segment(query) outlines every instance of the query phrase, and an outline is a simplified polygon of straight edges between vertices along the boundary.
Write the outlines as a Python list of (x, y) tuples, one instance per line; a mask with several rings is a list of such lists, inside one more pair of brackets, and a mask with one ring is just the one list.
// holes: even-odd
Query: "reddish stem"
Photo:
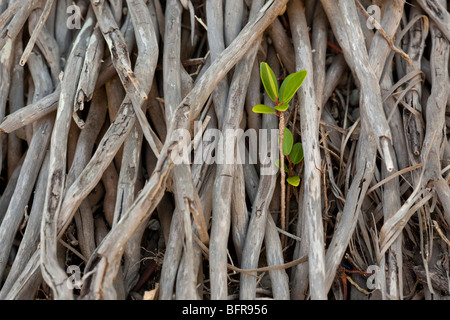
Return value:
[(158, 265), (157, 262), (153, 261), (152, 260), (142, 274), (139, 280), (136, 284), (132, 291), (139, 291), (142, 287), (145, 284), (156, 269), (157, 265)]

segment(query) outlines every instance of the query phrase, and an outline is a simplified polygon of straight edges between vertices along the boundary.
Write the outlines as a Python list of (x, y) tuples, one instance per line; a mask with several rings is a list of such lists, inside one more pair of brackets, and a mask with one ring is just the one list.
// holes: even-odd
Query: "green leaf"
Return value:
[(289, 103), (289, 102), (293, 97), (302, 84), (307, 75), (307, 71), (306, 70), (302, 70), (295, 73), (291, 74), (285, 78), (281, 86), (279, 94), (280, 100), (280, 102)]
[(295, 164), (295, 165), (301, 162), (303, 158), (303, 152), (302, 143), (298, 142), (293, 147), (291, 152), (290, 157), (291, 162)]
[(300, 178), (298, 176), (295, 176), (288, 178), (286, 181), (290, 184), (296, 187), (299, 186), (300, 182)]
[(282, 112), (286, 111), (289, 107), (289, 104), (287, 103), (283, 103), (283, 104), (276, 106), (275, 105), (275, 109)]
[[(276, 159), (278, 160), (275, 160), (275, 164), (279, 169), (280, 167), (279, 162), (280, 164), (280, 159)], [(289, 171), (288, 167), (285, 163), (284, 165), (284, 170), (287, 174)]]
[(270, 107), (266, 105), (262, 104), (257, 104), (259, 105), (254, 106), (252, 110), (252, 111), (256, 113), (271, 114), (276, 114), (276, 112)]
[(290, 130), (285, 127), (284, 130), (283, 147), (283, 151), (284, 155), (288, 156), (290, 154), (293, 147), (293, 136)]
[(260, 65), (260, 74), (261, 80), (266, 91), (268, 95), (272, 101), (276, 102), (278, 98), (278, 83), (275, 75), (273, 71), (269, 66), (267, 63), (263, 62)]

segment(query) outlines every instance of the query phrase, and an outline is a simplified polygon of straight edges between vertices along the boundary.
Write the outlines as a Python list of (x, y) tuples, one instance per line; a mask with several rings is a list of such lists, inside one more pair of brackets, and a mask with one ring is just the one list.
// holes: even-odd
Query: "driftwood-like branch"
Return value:
[(10, 3), (9, 7), (7, 1), (4, 1), (1, 3), (2, 7), (8, 6), (5, 11), (1, 10), (0, 11), (0, 30), (2, 30), (7, 22), (17, 13), (20, 7), (21, 3), (20, 1), (14, 1), (11, 5)]
[[(231, 219), (231, 204), (232, 186), (235, 168), (235, 164), (228, 164), (227, 158), (236, 153), (237, 141), (235, 133), (239, 126), (243, 112), (245, 100), (243, 93), (247, 89), (250, 76), (257, 50), (258, 40), (256, 40), (252, 48), (250, 48), (246, 55), (236, 66), (228, 95), (228, 99), (224, 115), (224, 122), (222, 128), (224, 133), (223, 140), (223, 164), (217, 164), (216, 180), (213, 193), (213, 207), (211, 231), (210, 251), (210, 272), (214, 272), (216, 276), (211, 279), (211, 295), (212, 299), (226, 299), (227, 295), (227, 270), (226, 266), (227, 260), (226, 244), (229, 234)], [(250, 16), (252, 18), (257, 16), (257, 12), (262, 6), (262, 2), (253, 1)]]
[(448, 68), (448, 64), (450, 47), (449, 40), (445, 38), (443, 32), (438, 28), (436, 24), (431, 23), (430, 29), (432, 38), (431, 64), (433, 88), (427, 102), (426, 111), (427, 126), (423, 144), (423, 151), (421, 155), (421, 159), (423, 163), (427, 160), (425, 157), (429, 154), (427, 165), (424, 169), (424, 179), (427, 183), (431, 180), (436, 182), (435, 186), (437, 193), (441, 199), (444, 209), (444, 215), (446, 220), (450, 225), (450, 190), (448, 185), (443, 178), (441, 172), (441, 158), (443, 151), (442, 147), (445, 136), (441, 134), (445, 129), (445, 114), (447, 97), (450, 89), (447, 83), (449, 77)]
[[(214, 62), (225, 49), (224, 30), (223, 5), (223, 1), (219, 0), (213, 0), (209, 1), (206, 1), (206, 14), (208, 22), (208, 28), (207, 32), (210, 51), (211, 61)], [(229, 89), (228, 83), (226, 79), (219, 82), (214, 91), (213, 94), (214, 105), (219, 125), (219, 129), (222, 127), (224, 114), (226, 106), (227, 97)]]
[(90, 101), (93, 97), (94, 92), (99, 75), (101, 64), (101, 60), (104, 54), (104, 42), (102, 41), (100, 28), (96, 27), (89, 40), (89, 43), (86, 54), (82, 71), (76, 93), (76, 102), (74, 108), (74, 113), (79, 110), (83, 110), (84, 101)]
[[(403, 264), (401, 236), (390, 249), (389, 254), (386, 258), (386, 262), (388, 266), (387, 276), (385, 277), (389, 291), (388, 293), (391, 299), (403, 299)], [(384, 103), (384, 109), (387, 114), (392, 115), (389, 123), (393, 137), (393, 148), (390, 153), (393, 155), (394, 169), (391, 173), (387, 170), (385, 165), (382, 166), (382, 177), (390, 177), (401, 167), (405, 165), (405, 154), (400, 146), (406, 141), (402, 141), (404, 137), (399, 131), (401, 122), (399, 113), (390, 99)], [(401, 207), (400, 198), (401, 198), (398, 178), (393, 178), (390, 182), (386, 184), (383, 193), (383, 207), (384, 219), (387, 220)], [(404, 1), (400, 0), (398, 1), (392, 1), (388, 3), (385, 13), (381, 22), (385, 33), (391, 38), (397, 29), (400, 22), (403, 11)], [(383, 43), (382, 35), (377, 32), (373, 39), (369, 55), (376, 76), (379, 78), (387, 57), (386, 43)], [(392, 83), (390, 77), (383, 77), (380, 84), (382, 93), (387, 87), (391, 87)], [(381, 266), (382, 270), (386, 270), (382, 261)], [(382, 295), (385, 299), (386, 293), (383, 289)], [(381, 286), (386, 288), (386, 285)]]
[[(132, 68), (129, 53), (127, 49), (126, 40), (113, 17), (112, 11), (107, 3), (100, 3), (95, 1), (91, 1), (103, 35), (110, 50), (113, 64), (118, 74), (120, 79), (132, 102), (136, 116), (146, 139), (149, 143), (155, 153), (158, 154), (158, 148), (154, 133), (149, 124), (142, 109), (144, 101), (148, 99), (148, 94), (150, 90), (146, 90), (146, 85), (143, 86), (137, 78)], [(148, 60), (158, 51), (158, 47), (156, 39), (156, 35), (152, 33), (153, 36), (151, 41), (144, 40), (141, 34), (143, 29), (137, 28), (138, 35), (137, 39), (140, 39), (141, 57)], [(155, 70), (147, 70), (151, 75)], [(141, 24), (145, 21), (141, 17)], [(153, 24), (152, 23), (147, 21), (146, 24)], [(145, 11), (149, 12), (147, 6)]]
[[(251, 194), (252, 204), (252, 211), (248, 224), (247, 233), (241, 259), (241, 265), (243, 269), (256, 269), (259, 259), (259, 254), (263, 243), (267, 220), (270, 218), (269, 209), (270, 204), (266, 199), (271, 199), (277, 182), (277, 174), (265, 175), (261, 175), (259, 186), (255, 194)], [(240, 278), (241, 282), (240, 299), (256, 299), (256, 281), (255, 274), (250, 275), (242, 273)], [(261, 162), (264, 167), (260, 170), (267, 170), (275, 161), (277, 154), (271, 155), (271, 138), (268, 134), (266, 143), (267, 149), (261, 151), (265, 160)], [(271, 129), (278, 129), (278, 123), (277, 118), (273, 115), (263, 115), (263, 119), (262, 128), (267, 130), (272, 134)], [(275, 63), (275, 55), (273, 50), (269, 50), (267, 59), (271, 64), (276, 75), (280, 72), (279, 64)], [(267, 96), (264, 102), (270, 105), (270, 100)]]
[(45, 187), (47, 182), (49, 154), (47, 151), (46, 156), (42, 164), (41, 169), (36, 184), (36, 194), (35, 194), (31, 210), (29, 214), (30, 217), (27, 223), (27, 226), (25, 230), (24, 237), (22, 241), (13, 264), (6, 280), (0, 292), (0, 299), (5, 299), (7, 295), (14, 286), (17, 285), (17, 281), (20, 275), (35, 252), (38, 246), (40, 233), (40, 229), (45, 196)]
[(52, 289), (57, 299), (72, 299), (72, 293), (68, 289), (65, 282), (67, 278), (66, 274), (58, 264), (57, 255), (57, 223), (63, 197), (66, 178), (65, 175), (67, 163), (67, 145), (70, 123), (77, 84), (83, 63), (84, 55), (87, 49), (88, 40), (92, 32), (94, 25), (94, 18), (91, 13), (77, 37), (66, 66), (65, 75), (62, 80), (60, 99), (50, 146), (49, 170), (46, 197), (44, 208), (43, 222), (41, 229), (41, 268), (43, 277)]
[(42, 14), (35, 29), (34, 30), (28, 43), (24, 50), (24, 51), (20, 60), (20, 66), (24, 66), (28, 58), (39, 35), (39, 34), (44, 26), (47, 19), (49, 15), (55, 0), (48, 0), (45, 4)]
[[(156, 65), (156, 57), (151, 55), (149, 49), (148, 44), (141, 39), (141, 32), (140, 28), (143, 26), (142, 16), (146, 12), (147, 8), (142, 1), (131, 2), (132, 9), (132, 13), (138, 21), (142, 21), (139, 23), (140, 29), (135, 25), (136, 37), (138, 46), (142, 51), (138, 58), (136, 75), (144, 87), (142, 88), (147, 95), (150, 90), (153, 77), (152, 70), (154, 72)], [(123, 140), (129, 132), (134, 121), (131, 121), (130, 116), (122, 113), (130, 107), (125, 101), (129, 98), (125, 98), (124, 103), (116, 116), (115, 122), (116, 122), (118, 126), (116, 130), (121, 126), (123, 131), (124, 129)], [(101, 145), (103, 145), (103, 151), (106, 152), (112, 147), (104, 144), (106, 142), (105, 138), (108, 137), (112, 140), (115, 134), (111, 126), (110, 128), (102, 140)], [(146, 23), (145, 25), (149, 32), (154, 35), (154, 40), (150, 43), (153, 46), (157, 45), (152, 23)], [(87, 168), (94, 170), (92, 172), (97, 176), (96, 181), (100, 178), (98, 174), (104, 171), (97, 171), (96, 164), (91, 161), (92, 166), (89, 168), (89, 163)], [(121, 255), (116, 255), (111, 257), (111, 264), (115, 265), (112, 261), (118, 258), (120, 259)], [(120, 145), (116, 143), (115, 146), (112, 156), (114, 155)], [(69, 189), (66, 195), (71, 195), (76, 196)], [(113, 294), (114, 290), (108, 290), (107, 294)], [(80, 200), (72, 199), (71, 202), (79, 202)], [(128, 121), (122, 122), (124, 120), (123, 116), (129, 119)], [(100, 149), (95, 153), (101, 156)], [(112, 159), (110, 153), (108, 165)], [(110, 285), (113, 286), (114, 281), (110, 280)], [(82, 175), (87, 173), (86, 168)], [(81, 180), (77, 180), (74, 185)], [(93, 189), (93, 186), (88, 188)], [(133, 110), (128, 110), (128, 112)]]
[(289, 74), (295, 72), (295, 56), (293, 47), (290, 40), (285, 31), (281, 22), (277, 18), (271, 25), (268, 29), (268, 33), (276, 50), (280, 57), (282, 62), (286, 69)]
[(299, 113), (302, 131), (302, 141), (304, 153), (305, 169), (304, 173), (305, 189), (303, 208), (307, 219), (303, 222), (307, 224), (309, 243), (309, 275), (311, 299), (326, 299), (325, 276), (325, 255), (324, 251), (322, 214), (321, 199), (321, 173), (320, 168), (322, 163), (319, 148), (318, 134), (320, 115), (320, 106), (315, 96), (314, 85), (313, 62), (311, 51), (311, 46), (307, 32), (306, 20), (303, 11), (302, 5), (300, 1), (293, 1), (288, 6), (288, 14), (290, 18), (296, 56), (296, 70), (308, 70), (309, 75), (299, 90), (299, 97), (304, 105), (299, 107)]
[(14, 193), (17, 182), (25, 157), (25, 156), (26, 155), (22, 156), (12, 174), (4, 191), (0, 200), (0, 222), (2, 222), (9, 206), (9, 204)]
[[(89, 161), (89, 157), (92, 153), (96, 139), (99, 134), (102, 127), (97, 124), (105, 122), (106, 114), (106, 108), (105, 104), (106, 96), (104, 89), (102, 88), (95, 92), (90, 106), (88, 115), (83, 129), (80, 133), (78, 137), (75, 151), (75, 155), (66, 180), (66, 185), (70, 186), (82, 171)], [(94, 234), (94, 226), (93, 215), (87, 200), (87, 198), (82, 204), (75, 217), (78, 233), (78, 240), (81, 252), (84, 257), (89, 257), (95, 249)]]
[[(39, 49), (42, 53), (46, 60), (50, 68), (53, 81), (54, 85), (55, 84), (59, 83), (59, 78), (61, 71), (61, 64), (60, 57), (61, 51), (59, 46), (56, 40), (45, 25), (40, 32), (36, 40), (36, 44)], [(39, 9), (35, 9), (31, 14), (29, 20), (29, 31), (32, 32), (31, 30), (35, 30), (38, 26), (40, 15), (38, 14), (42, 11)]]
[(60, 87), (58, 87), (54, 92), (47, 95), (38, 101), (32, 104), (22, 108), (13, 113), (13, 114), (6, 117), (0, 126), (0, 130), (3, 132), (8, 133), (12, 132), (25, 126), (31, 124), (36, 121), (47, 115), (56, 109), (58, 104), (60, 92)]
[(171, 121), (173, 114), (181, 99), (181, 63), (180, 58), (181, 44), (181, 25), (182, 7), (179, 1), (172, 1), (168, 3), (165, 14), (166, 18), (164, 50), (163, 63), (164, 76), (163, 74), (164, 84), (165, 99), (164, 103), (166, 116), (167, 121)]
[(135, 74), (132, 69), (129, 54), (124, 36), (120, 30), (114, 17), (109, 4), (103, 1), (99, 1), (91, 0), (92, 6), (98, 21), (100, 28), (111, 53), (112, 61), (127, 92), (132, 93), (136, 92), (139, 97), (143, 99), (147, 99), (147, 95), (141, 88), (141, 86)]
[(416, 0), (422, 8), (430, 17), (434, 21), (436, 25), (447, 39), (450, 42), (450, 15), (447, 10), (445, 2), (438, 0), (427, 0), (429, 1), (421, 0)]
[(326, 62), (327, 40), (328, 36), (327, 35), (328, 24), (325, 13), (321, 4), (317, 4), (317, 8), (314, 15), (314, 18), (312, 34), (311, 47), (314, 53), (312, 57), (314, 66), (313, 73), (314, 77), (313, 77), (315, 93), (316, 100), (318, 105), (321, 109), (320, 114), (324, 103), (323, 98), (323, 94), (325, 86), (326, 80)]
[[(168, 281), (162, 281), (161, 292), (162, 299), (171, 299), (174, 276), (177, 270), (178, 261), (184, 265), (178, 268), (179, 276), (177, 286), (184, 289), (179, 289), (180, 295), (176, 298), (183, 299), (197, 299), (195, 264), (195, 255), (192, 237), (191, 219), (190, 214), (193, 208), (201, 209), (197, 192), (192, 179), (190, 168), (185, 162), (174, 167), (172, 173), (172, 182), (176, 191), (175, 202), (176, 206), (172, 220), (170, 230), (172, 236), (169, 241), (168, 246), (172, 255), (169, 263), (164, 266), (163, 271), (164, 275), (163, 279)], [(166, 120), (171, 121), (177, 107), (182, 99), (182, 74), (183, 72), (180, 59), (181, 29), (181, 24), (182, 6), (174, 0), (166, 9), (165, 45), (164, 60), (165, 73), (164, 74), (165, 83), (164, 88), (167, 98), (165, 101), (166, 115)], [(183, 257), (181, 257), (181, 248), (183, 248)]]
[(225, 2), (224, 31), (225, 46), (229, 46), (233, 40), (234, 40), (241, 30), (243, 17), (244, 5), (244, 0), (229, 0)]
[[(342, 220), (339, 227), (336, 231), (326, 255), (327, 272), (332, 272), (327, 277), (326, 285), (329, 289), (338, 266), (339, 262), (350, 239), (350, 235), (356, 225), (357, 217), (361, 208), (362, 203), (361, 201), (373, 176), (375, 155), (372, 144), (373, 138), (379, 139), (377, 145), (379, 149), (383, 144), (390, 146), (390, 131), (383, 111), (374, 112), (374, 103), (377, 107), (382, 107), (380, 92), (373, 91), (373, 88), (379, 88), (378, 80), (371, 67), (367, 54), (362, 51), (357, 51), (357, 47), (363, 43), (362, 35), (354, 35), (354, 30), (360, 30), (360, 26), (356, 26), (355, 21), (356, 9), (352, 3), (342, 4), (344, 15), (349, 15), (345, 19), (346, 23), (344, 29), (337, 25), (336, 14), (342, 14), (336, 3), (329, 1), (321, 1), (334, 31), (341, 34), (341, 49), (342, 47), (347, 62), (354, 73), (364, 75), (364, 81), (370, 80), (371, 85), (361, 83), (361, 90), (366, 92), (366, 94), (361, 93), (361, 100), (362, 108), (368, 110), (364, 116), (363, 121), (368, 121), (364, 128), (372, 130), (370, 134), (366, 133), (360, 139), (360, 145), (363, 140), (365, 145), (364, 155), (360, 154), (359, 160), (356, 165), (357, 171), (353, 179), (345, 205)], [(387, 155), (386, 164), (389, 173), (393, 170), (392, 157), (389, 150), (380, 150), (383, 155)], [(373, 123), (377, 121), (377, 128), (371, 126), (369, 123)], [(354, 55), (358, 52), (358, 59), (354, 59)], [(352, 57), (349, 56), (350, 52), (347, 48), (351, 48)], [(353, 40), (360, 41), (358, 46)], [(381, 117), (378, 121), (373, 119)]]
[(380, 91), (379, 87), (378, 80), (371, 67), (367, 52), (363, 50), (364, 46), (362, 42), (364, 37), (359, 32), (361, 29), (360, 25), (357, 25), (357, 13), (354, 3), (343, 1), (341, 5), (344, 22), (344, 25), (355, 62), (355, 73), (360, 75), (361, 87), (361, 93), (362, 111), (366, 113), (372, 127), (373, 133), (377, 140), (377, 147), (383, 159), (386, 163), (388, 171), (392, 171), (393, 167), (392, 158), (389, 152), (388, 146), (392, 143), (392, 139), (389, 126), (386, 119), (383, 114)]
[(39, 4), (40, 0), (35, 0), (29, 1), (25, 0), (17, 0), (18, 3), (20, 1), (20, 6), (16, 14), (12, 18), (8, 25), (4, 28), (0, 34), (0, 50), (9, 45), (8, 42), (12, 43), (16, 38), (19, 34), (22, 28), (26, 22), (30, 14), (36, 7)]
[[(6, 213), (0, 228), (0, 235), (2, 239), (2, 245), (0, 248), (0, 261), (6, 261), (11, 249), (15, 234), (20, 226), (20, 224), (25, 213), (27, 204), (33, 190), (34, 184), (36, 180), (47, 150), (53, 126), (54, 118), (51, 114), (38, 122), (35, 129), (38, 133), (34, 134), (32, 139), (17, 182), (16, 189), (11, 199)], [(36, 100), (40, 95), (44, 96), (51, 91), (52, 83), (51, 78), (45, 69), (42, 57), (32, 53), (30, 64), (30, 68), (36, 88), (35, 95)], [(0, 275), (3, 275), (5, 264), (0, 262)]]
[[(19, 56), (23, 49), (23, 42), (17, 38), (14, 50), (16, 55), (12, 70), (11, 85), (9, 95), (9, 112), (14, 112), (21, 109), (25, 105), (24, 92), (24, 79), (25, 73), (24, 68), (19, 65)], [(22, 155), (23, 148), (20, 142), (20, 133), (15, 132), (8, 135), (7, 144), (7, 155), (6, 159), (7, 163), (7, 176), (10, 177), (14, 170)]]

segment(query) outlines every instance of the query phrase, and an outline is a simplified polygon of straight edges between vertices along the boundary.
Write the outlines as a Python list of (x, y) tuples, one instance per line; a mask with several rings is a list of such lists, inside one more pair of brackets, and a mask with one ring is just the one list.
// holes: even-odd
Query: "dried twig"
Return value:
[(408, 54), (403, 51), (395, 46), (393, 39), (389, 36), (380, 24), (380, 23), (370, 16), (358, 0), (355, 0), (355, 3), (358, 8), (369, 21), (374, 25), (377, 30), (383, 37), (388, 43), (390, 47), (394, 52), (398, 54), (404, 59), (407, 61), (409, 66), (411, 67), (413, 63), (411, 59), (408, 55)]
[(39, 35), (39, 34), (44, 26), (47, 19), (49, 15), (55, 0), (47, 0), (44, 8), (38, 23), (32, 34), (30, 39), (27, 45), (24, 50), (24, 51), (20, 60), (20, 65), (23, 66), (25, 65), (30, 55), (36, 41)]

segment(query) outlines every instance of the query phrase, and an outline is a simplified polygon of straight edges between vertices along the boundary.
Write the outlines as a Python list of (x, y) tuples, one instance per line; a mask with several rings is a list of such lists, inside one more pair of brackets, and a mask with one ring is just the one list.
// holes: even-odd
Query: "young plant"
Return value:
[[(285, 127), (284, 118), (284, 113), (288, 110), (290, 102), (306, 77), (308, 71), (304, 70), (288, 75), (284, 80), (279, 89), (277, 79), (273, 71), (267, 63), (262, 62), (260, 66), (260, 77), (267, 94), (274, 103), (274, 108), (263, 104), (259, 104), (253, 107), (252, 111), (256, 113), (276, 114), (279, 118), (280, 146), (280, 160), (276, 161), (276, 165), (280, 168), (280, 161), (284, 163), (284, 155), (288, 159), (289, 165), (284, 167), (287, 174), (294, 166), (302, 161), (303, 157), (302, 143), (298, 142), (294, 144), (293, 134), (289, 129)], [(289, 177), (286, 181), (294, 186), (298, 186), (301, 178), (295, 177)]]
[[(303, 151), (302, 144), (298, 142), (294, 144), (294, 140), (292, 132), (285, 126), (285, 122), (284, 113), (288, 110), (290, 102), (306, 77), (308, 71), (304, 70), (288, 75), (284, 80), (279, 89), (277, 79), (273, 71), (267, 63), (263, 62), (260, 65), (260, 77), (266, 92), (270, 98), (274, 103), (274, 108), (263, 104), (259, 104), (253, 107), (253, 112), (257, 113), (276, 114), (279, 118), (279, 149), (280, 157), (275, 164), (281, 169), (280, 163), (284, 165), (284, 170), (281, 170), (281, 217), (282, 229), (285, 229), (285, 180), (290, 184), (296, 187), (300, 184), (300, 177), (296, 176), (289, 176), (286, 180), (286, 173), (290, 174), (293, 170), (294, 166), (301, 162), (303, 158)], [(287, 167), (284, 156), (287, 158), (289, 164)]]

